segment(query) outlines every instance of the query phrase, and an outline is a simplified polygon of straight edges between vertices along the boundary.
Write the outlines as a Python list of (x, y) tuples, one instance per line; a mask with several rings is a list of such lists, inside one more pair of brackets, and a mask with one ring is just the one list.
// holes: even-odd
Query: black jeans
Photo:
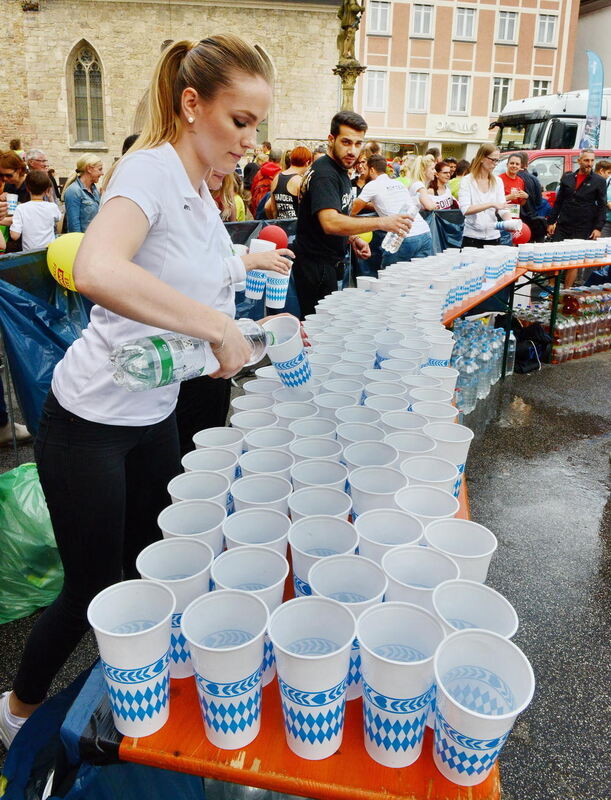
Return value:
[(44, 405), (35, 450), (37, 465), (64, 570), (64, 584), (59, 596), (38, 619), (27, 642), (13, 687), (18, 698), (25, 703), (39, 703), (44, 699), (54, 677), (88, 629), (86, 614), (89, 602), (99, 591), (123, 578), (138, 578), (135, 561), (141, 549), (162, 536), (156, 522), (160, 511), (171, 502), (166, 488), (169, 480), (180, 472), (178, 438), (174, 413), (158, 424), (139, 427), (106, 425), (85, 420), (63, 409), (51, 392)]
[(229, 379), (201, 376), (181, 383), (176, 410), (176, 418), (179, 436), (181, 457), (195, 448), (192, 439), (193, 435), (201, 430), (213, 427), (225, 427), (230, 404), (231, 383)]
[(343, 274), (343, 261), (328, 264), (310, 263), (298, 257), (294, 263), (292, 272), (295, 279), (295, 284), (301, 312), (301, 320), (307, 315), (315, 312), (315, 307), (319, 301), (338, 288), (338, 282), (342, 280)]
[(481, 239), (477, 239), (472, 237), (464, 236), (462, 241), (461, 248), (469, 247), (482, 248), (487, 245), (500, 245), (501, 241), (500, 238), (489, 240)]

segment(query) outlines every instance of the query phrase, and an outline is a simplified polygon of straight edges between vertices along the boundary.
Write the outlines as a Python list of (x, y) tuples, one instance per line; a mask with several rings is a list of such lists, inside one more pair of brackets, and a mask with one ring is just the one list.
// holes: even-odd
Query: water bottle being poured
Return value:
[[(382, 249), (389, 253), (397, 253), (406, 235), (388, 231), (381, 244)], [(405, 202), (398, 213), (409, 215), (413, 220), (418, 212), (416, 205), (411, 202)]]
[[(114, 382), (130, 391), (141, 391), (160, 387), (201, 376), (205, 371), (207, 353), (204, 340), (170, 332), (166, 332), (126, 342), (117, 348), (110, 354), (110, 361), (115, 370), (113, 376)], [(269, 345), (274, 343), (274, 335), (256, 322), (248, 318), (236, 320), (237, 325), (252, 349), (252, 355), (245, 367), (259, 362), (265, 354)]]

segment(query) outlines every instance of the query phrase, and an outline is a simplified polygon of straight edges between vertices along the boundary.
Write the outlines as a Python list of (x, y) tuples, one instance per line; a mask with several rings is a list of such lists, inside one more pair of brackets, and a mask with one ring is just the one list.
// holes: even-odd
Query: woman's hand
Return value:
[(497, 211), (501, 211), (508, 210), (508, 206), (506, 202), (494, 202), (496, 203), (492, 203), (490, 207), (496, 209)]
[(241, 256), (247, 272), (254, 269), (274, 271), (285, 275), (289, 273), (292, 266), (292, 261), (295, 257), (295, 253), (287, 248), (278, 249), (259, 253), (249, 254)]
[(252, 357), (252, 349), (238, 327), (232, 319), (228, 318), (220, 343), (211, 344), (211, 348), (219, 363), (219, 369), (210, 376), (214, 378), (220, 377), (229, 378), (237, 374)]

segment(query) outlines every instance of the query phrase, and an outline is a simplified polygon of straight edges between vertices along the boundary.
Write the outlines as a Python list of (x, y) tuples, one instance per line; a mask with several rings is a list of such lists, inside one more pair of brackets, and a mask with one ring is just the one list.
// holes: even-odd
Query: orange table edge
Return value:
[[(362, 704), (360, 700), (347, 701), (343, 743), (339, 751), (329, 758), (319, 761), (308, 761), (295, 756), (286, 744), (278, 687), (275, 680), (263, 690), (261, 732), (250, 745), (238, 750), (221, 750), (212, 746), (205, 735), (194, 679), (171, 680), (171, 708), (169, 720), (158, 733), (139, 739), (123, 737), (118, 754), (122, 760), (322, 800), (500, 800), (500, 785), (498, 764), (482, 783), (473, 787), (460, 787), (445, 779), (435, 767), (432, 756), (433, 739), (432, 730), (426, 729), (422, 754), (413, 765), (399, 769), (383, 767), (371, 759), (365, 752), (362, 723)], [(458, 517), (470, 518), (466, 488), (463, 480)]]
[(444, 314), (442, 321), (444, 325), (448, 325), (458, 318), (498, 292), (515, 282), (530, 270), (519, 267), (500, 278), (488, 287), (480, 291), (474, 295), (470, 295), (467, 299)]

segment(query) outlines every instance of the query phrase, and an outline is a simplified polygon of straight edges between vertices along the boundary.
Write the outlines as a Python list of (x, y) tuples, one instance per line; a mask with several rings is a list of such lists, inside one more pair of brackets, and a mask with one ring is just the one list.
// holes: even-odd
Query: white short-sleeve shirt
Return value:
[[(391, 178), (387, 174), (383, 174), (365, 184), (358, 199), (373, 205), (377, 214), (381, 217), (400, 213), (401, 209), (404, 205), (413, 205), (413, 200), (407, 187), (399, 181)], [(428, 225), (421, 216), (417, 214), (408, 235), (410, 237), (430, 232)]]
[(10, 229), (11, 231), (22, 235), (22, 250), (26, 251), (46, 247), (55, 237), (55, 227), (61, 216), (61, 212), (55, 203), (40, 201), (29, 201), (16, 207)]
[[(118, 165), (103, 198), (103, 204), (115, 197), (125, 197), (136, 203), (147, 217), (150, 227), (147, 236), (132, 260), (153, 275), (184, 294), (233, 318), (235, 311), (233, 284), (246, 278), (242, 260), (233, 254), (229, 237), (220, 218), (220, 213), (204, 182), (196, 192), (173, 146), (167, 143), (157, 148), (137, 151), (124, 157)], [(142, 392), (130, 392), (114, 383), (109, 355), (117, 346), (134, 339), (161, 333), (162, 329), (130, 320), (95, 304), (91, 312), (90, 322), (82, 336), (72, 344), (54, 371), (52, 389), (59, 403), (67, 410), (90, 421), (113, 425), (142, 426), (160, 422), (173, 411), (178, 395), (179, 383)], [(219, 364), (208, 346), (206, 373), (215, 371)]]
[[(472, 174), (463, 177), (460, 184), (458, 199), (460, 209), (464, 214), (470, 206), (491, 203), (505, 203), (505, 195), (503, 182), (498, 176), (494, 176), (493, 187), (481, 192)], [(463, 236), (486, 240), (492, 240), (500, 238), (500, 232), (495, 228), (497, 210), (493, 207), (475, 214), (465, 215)]]

